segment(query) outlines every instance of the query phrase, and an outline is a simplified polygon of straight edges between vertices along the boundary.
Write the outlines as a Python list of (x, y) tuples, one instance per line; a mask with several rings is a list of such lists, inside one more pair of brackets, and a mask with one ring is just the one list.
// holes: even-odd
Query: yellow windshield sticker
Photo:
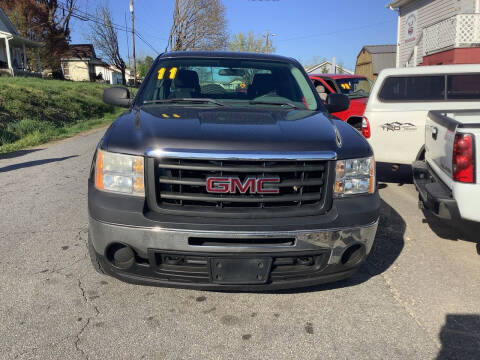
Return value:
[(164, 76), (166, 69), (163, 67), (159, 69), (158, 72), (158, 80), (162, 80)]
[(174, 118), (180, 118), (180, 115), (179, 115), (175, 113), (172, 115)]
[(175, 67), (174, 67), (170, 69), (170, 73), (169, 77), (170, 79), (174, 79), (176, 75), (178, 69)]
[(164, 113), (161, 115), (165, 118), (169, 118), (169, 115)]

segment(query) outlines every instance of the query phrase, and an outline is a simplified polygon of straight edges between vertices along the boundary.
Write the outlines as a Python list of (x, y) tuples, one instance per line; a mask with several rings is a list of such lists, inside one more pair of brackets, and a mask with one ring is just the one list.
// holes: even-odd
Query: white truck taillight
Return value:
[(368, 118), (367, 119), (364, 115), (362, 121), (362, 134), (366, 139), (370, 138), (371, 134), (370, 128), (370, 124)]
[(474, 147), (473, 134), (456, 133), (453, 148), (452, 166), (453, 170), (453, 180), (464, 183), (473, 183), (475, 179), (475, 168)]

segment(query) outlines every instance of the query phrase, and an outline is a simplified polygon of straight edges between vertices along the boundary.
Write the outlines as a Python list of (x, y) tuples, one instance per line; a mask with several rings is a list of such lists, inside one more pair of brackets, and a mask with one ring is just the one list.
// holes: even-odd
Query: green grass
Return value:
[(0, 78), (0, 154), (15, 151), (47, 142), (53, 140), (63, 139), (93, 128), (108, 125), (121, 113), (122, 109), (102, 103), (102, 93), (109, 86), (95, 83), (81, 83), (53, 80), (47, 80), (32, 78)]
[(0, 146), (0, 154), (12, 152), (39, 145), (55, 140), (61, 140), (92, 129), (109, 125), (121, 114), (123, 110), (117, 110), (115, 113), (106, 115), (101, 118), (95, 118), (83, 121), (70, 125), (59, 127), (47, 127), (39, 126), (40, 129), (34, 130), (26, 134), (18, 140), (13, 142), (4, 144), (5, 145)]

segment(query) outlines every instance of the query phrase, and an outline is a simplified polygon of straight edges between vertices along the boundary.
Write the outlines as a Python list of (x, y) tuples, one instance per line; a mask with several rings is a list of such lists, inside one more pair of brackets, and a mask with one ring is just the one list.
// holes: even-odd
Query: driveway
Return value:
[(401, 182), (409, 179), (399, 173), (379, 185), (383, 201), (381, 222), (373, 251), (367, 263), (352, 279), (334, 284), (296, 291), (269, 293), (222, 293), (149, 287), (130, 285), (94, 272), (87, 254), (87, 178), (94, 147), (104, 132), (96, 131), (35, 149), (0, 157), (0, 359), (250, 359), (475, 359), (480, 355), (480, 261), (475, 242), (480, 230), (471, 224), (448, 224), (433, 219), (418, 209), (416, 192), (412, 184)]

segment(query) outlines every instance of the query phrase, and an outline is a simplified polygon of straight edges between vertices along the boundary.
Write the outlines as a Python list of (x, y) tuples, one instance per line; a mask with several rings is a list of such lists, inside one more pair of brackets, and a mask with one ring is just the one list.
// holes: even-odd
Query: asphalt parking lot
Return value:
[(96, 273), (91, 267), (87, 252), (87, 177), (93, 151), (103, 132), (97, 131), (0, 158), (0, 359), (264, 359), (478, 359), (480, 352), (480, 258), (476, 246), (480, 227), (465, 223), (455, 224), (441, 222), (418, 210), (416, 192), (406, 173), (382, 175), (380, 186), (383, 201), (381, 221), (374, 248), (368, 261), (353, 278), (339, 283), (301, 290), (270, 293), (222, 293), (135, 286)]

